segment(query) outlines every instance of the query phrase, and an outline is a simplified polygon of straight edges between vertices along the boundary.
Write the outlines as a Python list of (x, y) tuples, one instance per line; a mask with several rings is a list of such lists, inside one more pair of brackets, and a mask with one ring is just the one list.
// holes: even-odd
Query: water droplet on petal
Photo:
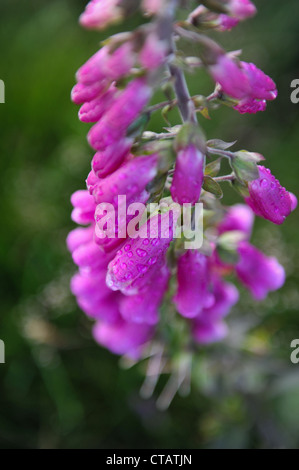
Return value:
[(264, 179), (263, 178), (260, 182), (260, 184), (263, 188), (267, 188), (269, 185), (269, 184), (268, 180)]
[(148, 245), (149, 243), (149, 239), (144, 239), (143, 241), (143, 245)]
[(157, 261), (157, 257), (152, 257), (154, 258), (150, 258), (148, 261), (148, 264), (151, 265), (155, 264)]
[(138, 264), (137, 267), (137, 269), (139, 273), (143, 273), (144, 274), (148, 269), (149, 268), (145, 265)]
[(147, 256), (147, 252), (145, 250), (138, 248), (136, 251), (136, 252), (139, 257), (143, 257)]
[(155, 238), (153, 239), (152, 239), (151, 243), (154, 247), (155, 246), (159, 245), (160, 241), (159, 238)]

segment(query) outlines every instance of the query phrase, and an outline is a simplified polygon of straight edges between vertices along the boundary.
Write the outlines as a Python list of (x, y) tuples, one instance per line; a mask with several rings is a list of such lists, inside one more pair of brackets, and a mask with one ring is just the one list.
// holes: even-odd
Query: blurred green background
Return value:
[[(0, 337), (6, 344), (6, 363), (0, 365), (0, 448), (290, 448), (299, 446), (299, 366), (290, 362), (290, 341), (299, 337), (299, 261), (298, 212), (291, 215), (283, 226), (278, 227), (260, 219), (256, 222), (254, 242), (269, 254), (275, 254), (287, 269), (288, 279), (284, 287), (261, 304), (254, 303), (246, 292), (242, 292), (242, 300), (229, 319), (232, 334), (223, 344), (201, 350), (193, 365), (192, 391), (188, 397), (176, 397), (167, 412), (156, 410), (155, 401), (166, 380), (163, 376), (152, 399), (142, 400), (138, 394), (143, 378), (143, 366), (138, 365), (127, 370), (119, 367), (119, 359), (96, 345), (91, 338), (90, 323), (78, 309), (69, 291), (69, 280), (75, 270), (65, 246), (66, 235), (74, 225), (70, 219), (70, 193), (83, 187), (92, 155), (85, 138), (88, 127), (77, 120), (77, 108), (69, 100), (75, 72), (97, 48), (102, 35), (82, 30), (76, 22), (86, 2), (77, 0), (0, 0), (0, 78), (6, 83), (6, 103), (0, 105), (0, 125), (1, 233), (0, 237), (1, 293)], [(263, 153), (267, 159), (266, 163), (287, 189), (299, 195), (299, 106), (290, 102), (290, 82), (299, 76), (299, 0), (257, 0), (258, 16), (217, 38), (230, 50), (243, 48), (243, 60), (253, 61), (276, 80), (279, 92), (278, 100), (269, 104), (266, 112), (251, 116), (242, 116), (227, 108), (212, 113), (212, 121), (201, 120), (209, 138), (238, 139), (237, 147)], [(212, 83), (201, 73), (190, 78), (192, 92), (201, 93), (210, 91)], [(227, 202), (238, 201), (238, 196), (226, 187)], [(153, 129), (162, 125), (158, 115), (153, 122)], [(133, 18), (126, 28), (138, 24), (139, 18)]]

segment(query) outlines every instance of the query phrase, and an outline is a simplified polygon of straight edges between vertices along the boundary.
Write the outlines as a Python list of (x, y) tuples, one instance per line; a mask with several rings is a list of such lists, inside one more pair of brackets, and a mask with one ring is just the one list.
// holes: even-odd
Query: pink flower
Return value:
[(159, 319), (159, 307), (167, 290), (170, 273), (166, 265), (164, 265), (159, 272), (159, 275), (152, 277), (152, 282), (144, 287), (138, 294), (131, 296), (123, 296), (120, 302), (120, 312), (123, 318), (127, 321), (137, 323), (145, 323), (151, 325), (158, 323)]
[(96, 206), (93, 198), (87, 190), (77, 190), (71, 197), (71, 202), (74, 207), (71, 217), (73, 221), (79, 224), (86, 225), (94, 222), (94, 214)]
[(236, 204), (228, 208), (227, 212), (218, 226), (218, 233), (221, 234), (230, 231), (239, 231), (243, 232), (250, 238), (253, 226), (254, 220), (254, 213), (249, 207), (244, 204)]
[(82, 83), (77, 83), (73, 88), (71, 93), (71, 97), (72, 101), (76, 104), (83, 104), (83, 103), (91, 101), (98, 97), (99, 95), (105, 91), (105, 84), (102, 82), (96, 82), (90, 85), (85, 85)]
[(145, 43), (140, 53), (139, 58), (141, 65), (145, 68), (150, 70), (156, 68), (157, 68), (165, 62), (167, 55), (167, 43), (159, 38), (155, 32), (150, 32), (147, 36)]
[(135, 53), (131, 42), (126, 42), (121, 45), (113, 52), (107, 57), (107, 59), (103, 65), (102, 72), (108, 80), (117, 80), (128, 75), (135, 62)]
[(79, 111), (79, 119), (83, 122), (89, 123), (92, 122), (96, 122), (100, 120), (111, 106), (114, 100), (117, 90), (113, 83), (106, 92), (98, 96), (94, 99), (92, 101), (86, 102), (82, 105)]
[(80, 17), (80, 24), (84, 27), (90, 29), (95, 29), (99, 30), (103, 29), (109, 25), (113, 23), (118, 22), (122, 17), (122, 11), (119, 5), (121, 0), (91, 0), (86, 7), (85, 11)]
[(177, 216), (172, 211), (162, 214), (157, 214), (150, 219), (140, 228), (138, 237), (133, 239), (127, 239), (126, 243), (122, 249), (118, 251), (116, 256), (110, 263), (108, 267), (107, 284), (112, 290), (120, 290), (124, 293), (132, 295), (140, 293), (140, 289), (150, 282), (153, 275), (158, 275), (159, 271), (165, 262), (165, 255), (174, 235), (174, 227), (176, 224)]
[(231, 15), (239, 19), (240, 20), (244, 20), (253, 16), (256, 14), (256, 8), (252, 2), (248, 0), (228, 0), (228, 3), (225, 5)]
[(237, 289), (233, 284), (226, 282), (221, 278), (217, 275), (213, 275), (211, 289), (213, 296), (213, 301), (210, 306), (203, 309), (200, 318), (204, 321), (210, 322), (214, 322), (219, 320), (226, 316), (230, 311), (233, 306), (238, 302), (239, 298), (239, 293)]
[(209, 66), (209, 71), (213, 79), (221, 85), (223, 92), (232, 97), (238, 99), (242, 99), (250, 95), (250, 86), (248, 77), (244, 71), (239, 67), (235, 61), (225, 54), (220, 54), (216, 63)]
[(73, 230), (69, 233), (66, 241), (68, 250), (72, 253), (79, 247), (84, 245), (92, 241), (93, 240), (94, 228), (95, 227), (91, 226), (86, 228), (79, 227)]
[(170, 190), (173, 200), (179, 204), (190, 203), (194, 205), (199, 199), (204, 176), (204, 167), (205, 157), (195, 145), (191, 144), (184, 149), (183, 149), (178, 152), (172, 184)]
[(217, 20), (216, 20), (218, 24), (217, 29), (220, 31), (229, 31), (239, 24), (239, 19), (235, 18), (233, 18), (225, 14), (219, 14)]
[(227, 325), (223, 321), (219, 320), (215, 322), (208, 322), (204, 321), (200, 318), (193, 323), (192, 332), (193, 337), (196, 342), (203, 345), (206, 345), (223, 340), (227, 336), (228, 332)]
[(282, 266), (278, 262), (276, 258), (266, 256), (253, 246), (246, 242), (240, 242), (238, 249), (240, 259), (236, 267), (236, 273), (241, 281), (250, 291), (256, 300), (263, 300), (267, 295), (269, 291), (273, 291), (281, 288), (285, 281), (285, 272)]
[(285, 219), (292, 211), (294, 207), (294, 195), (290, 196), (290, 194), (279, 182), (271, 173), (270, 170), (262, 166), (258, 166), (259, 170), (259, 178), (253, 181), (249, 182), (248, 186), (249, 192), (249, 197), (244, 198), (246, 202), (256, 214), (278, 225), (283, 223)]
[(98, 82), (107, 80), (105, 74), (103, 70), (105, 64), (109, 56), (109, 50), (106, 45), (96, 52), (93, 56), (89, 58), (85, 64), (83, 64), (77, 72), (76, 75), (77, 82), (86, 85), (92, 85)]
[(274, 81), (261, 70), (252, 63), (241, 62), (242, 69), (246, 74), (249, 80), (251, 90), (250, 94), (252, 98), (262, 100), (274, 100), (277, 96), (277, 90)]
[(96, 150), (105, 150), (106, 147), (113, 144), (125, 136), (129, 126), (135, 121), (151, 97), (151, 89), (143, 78), (139, 78), (132, 81), (123, 92), (118, 95), (111, 107), (100, 121), (91, 128), (88, 135), (89, 144)]
[(94, 339), (100, 344), (116, 354), (123, 355), (127, 355), (133, 359), (138, 359), (142, 352), (144, 345), (152, 338), (154, 331), (153, 327), (149, 325), (143, 324), (130, 323), (120, 318), (115, 323), (109, 323), (99, 322), (94, 326), (93, 331)]
[(205, 307), (209, 307), (213, 301), (213, 297), (209, 291), (209, 273), (208, 258), (204, 255), (194, 250), (188, 250), (182, 255), (180, 257), (178, 261), (178, 270), (177, 275), (178, 285), (177, 292), (173, 300), (179, 313), (186, 318), (194, 318), (198, 316)]
[(94, 156), (92, 162), (92, 167), (94, 172), (99, 178), (103, 178), (110, 174), (114, 171), (118, 169), (125, 159), (129, 154), (132, 144), (132, 140), (127, 138), (123, 138), (112, 145), (106, 148), (105, 150), (97, 152)]
[(265, 111), (267, 106), (267, 104), (266, 100), (263, 100), (259, 101), (253, 98), (250, 97), (240, 101), (234, 108), (236, 110), (241, 114), (255, 114), (258, 112)]
[(151, 155), (137, 157), (132, 160), (125, 163), (113, 173), (104, 178), (94, 182), (91, 190), (91, 185), (89, 188), (97, 204), (102, 203), (109, 203), (115, 206), (118, 204), (118, 195), (125, 195), (130, 202), (143, 192), (147, 184), (156, 176), (158, 157), (155, 153)]

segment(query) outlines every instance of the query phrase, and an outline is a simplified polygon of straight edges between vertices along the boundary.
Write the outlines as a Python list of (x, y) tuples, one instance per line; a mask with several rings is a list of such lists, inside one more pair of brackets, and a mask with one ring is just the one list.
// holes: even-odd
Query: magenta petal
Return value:
[(241, 281), (250, 291), (256, 300), (263, 300), (267, 295), (269, 291), (274, 291), (282, 287), (285, 281), (285, 272), (283, 267), (278, 262), (276, 258), (272, 257), (268, 257), (247, 242), (241, 242), (238, 249), (240, 259), (236, 267), (236, 273)]
[(278, 180), (271, 174), (270, 170), (262, 166), (258, 166), (259, 170), (259, 178), (253, 181), (249, 182), (248, 187), (250, 196), (244, 199), (246, 202), (256, 214), (278, 225), (283, 223), (285, 219), (292, 211), (292, 203), (290, 195), (285, 188), (281, 186)]
[(132, 323), (129, 323), (123, 320), (120, 320), (112, 324), (98, 322), (93, 329), (93, 334), (96, 341), (103, 346), (107, 348), (113, 353), (121, 355), (125, 354), (136, 359), (140, 357), (142, 350), (142, 346), (151, 339), (154, 331), (152, 327), (148, 325)]
[(186, 318), (194, 318), (200, 314), (205, 305), (205, 301), (211, 296), (208, 290), (209, 279), (208, 266), (208, 260), (206, 256), (194, 250), (188, 250), (178, 259), (178, 270), (177, 274), (178, 282), (178, 287), (177, 292), (173, 300), (179, 313)]
[(94, 232), (94, 227), (82, 228), (80, 226), (69, 233), (66, 241), (68, 249), (71, 253), (76, 250), (79, 246), (84, 245), (92, 241)]
[(120, 305), (120, 312), (123, 318), (127, 321), (137, 323), (144, 323), (152, 325), (158, 323), (159, 317), (159, 307), (162, 301), (164, 295), (167, 289), (170, 275), (168, 268), (164, 265), (153, 277), (151, 283), (145, 286), (138, 294), (131, 296), (123, 296)]
[(205, 157), (194, 145), (190, 145), (178, 153), (176, 163), (172, 184), (170, 189), (173, 200), (179, 204), (190, 203), (194, 205), (199, 199), (204, 176), (204, 165)]

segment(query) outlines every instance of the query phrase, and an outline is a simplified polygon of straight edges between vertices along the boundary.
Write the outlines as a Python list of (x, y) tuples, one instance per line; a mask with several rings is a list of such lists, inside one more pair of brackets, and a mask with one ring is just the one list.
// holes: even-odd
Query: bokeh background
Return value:
[[(86, 2), (78, 0), (0, 0), (0, 77), (6, 83), (6, 103), (0, 105), (0, 209), (1, 219), (0, 252), (1, 273), (0, 288), (0, 337), (6, 344), (6, 364), (0, 364), (0, 448), (290, 448), (299, 446), (299, 366), (290, 362), (290, 340), (299, 337), (299, 261), (298, 212), (291, 215), (283, 226), (277, 227), (263, 220), (256, 221), (254, 242), (269, 254), (275, 254), (287, 269), (288, 279), (284, 287), (260, 304), (254, 303), (246, 292), (242, 292), (242, 300), (229, 318), (231, 335), (223, 344), (200, 350), (193, 364), (192, 390), (188, 397), (177, 396), (166, 412), (156, 410), (155, 401), (168, 377), (162, 377), (152, 399), (144, 400), (139, 395), (144, 369), (143, 364), (127, 369), (119, 366), (119, 359), (96, 345), (91, 338), (90, 323), (79, 310), (69, 291), (69, 280), (75, 270), (65, 246), (66, 235), (74, 226), (70, 219), (70, 193), (83, 187), (92, 155), (85, 138), (88, 127), (77, 120), (77, 108), (69, 100), (75, 72), (96, 50), (103, 35), (82, 30), (76, 21)], [(257, 0), (258, 16), (217, 38), (230, 50), (242, 48), (244, 60), (253, 61), (276, 80), (279, 92), (278, 100), (269, 104), (266, 112), (251, 116), (242, 116), (227, 108), (212, 113), (210, 121), (202, 119), (208, 138), (238, 139), (238, 147), (263, 153), (271, 170), (289, 190), (299, 195), (299, 105), (290, 103), (291, 81), (299, 76), (299, 0)], [(205, 75), (198, 74), (189, 78), (192, 92), (203, 93), (210, 91), (212, 83)], [(232, 202), (240, 199), (226, 186), (226, 202)], [(125, 24), (127, 28), (137, 25), (141, 18), (136, 17)], [(163, 124), (158, 114), (153, 123), (153, 130)]]

